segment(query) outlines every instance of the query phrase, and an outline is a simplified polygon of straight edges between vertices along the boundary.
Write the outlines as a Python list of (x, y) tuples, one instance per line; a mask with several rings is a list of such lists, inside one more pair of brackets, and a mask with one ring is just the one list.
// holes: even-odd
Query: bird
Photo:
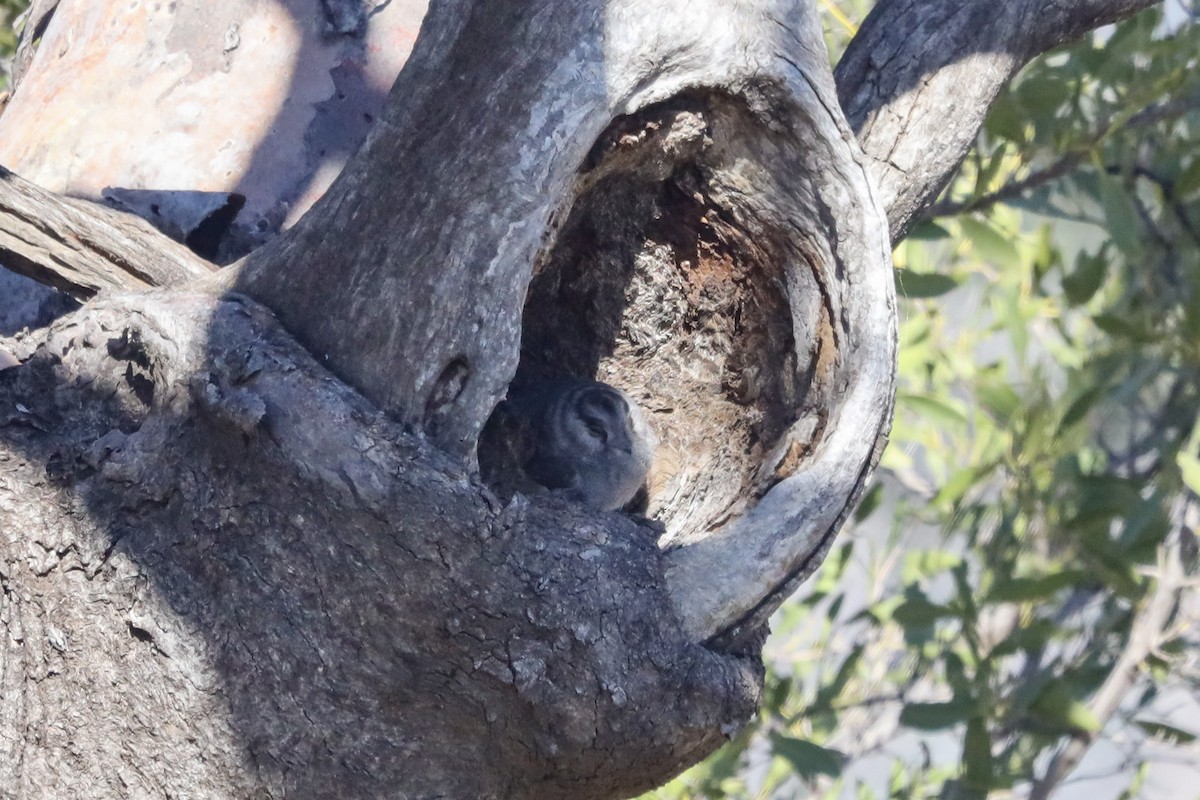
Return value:
[(505, 419), (498, 427), (510, 429), (509, 440), (519, 442), (516, 459), (526, 478), (544, 488), (563, 491), (567, 497), (597, 510), (610, 511), (624, 508), (644, 486), (657, 441), (639, 406), (622, 390), (598, 381), (573, 378), (555, 378), (514, 385), (498, 410)]

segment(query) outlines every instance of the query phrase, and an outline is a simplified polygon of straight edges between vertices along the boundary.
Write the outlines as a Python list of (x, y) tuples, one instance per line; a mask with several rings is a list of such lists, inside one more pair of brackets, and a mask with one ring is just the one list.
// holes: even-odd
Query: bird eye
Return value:
[(602, 443), (606, 443), (608, 438), (608, 432), (602, 420), (586, 414), (583, 418), (584, 424), (587, 430), (591, 435)]

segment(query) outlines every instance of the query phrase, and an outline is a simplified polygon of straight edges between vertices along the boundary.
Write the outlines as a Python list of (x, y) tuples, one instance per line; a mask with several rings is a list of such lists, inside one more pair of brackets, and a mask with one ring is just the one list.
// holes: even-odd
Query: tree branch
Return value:
[[(1149, 106), (1121, 122), (1111, 120), (1105, 123), (1090, 137), (1088, 142), (1063, 155), (1051, 165), (1031, 172), (1025, 177), (1011, 182), (994, 191), (964, 202), (942, 201), (931, 206), (920, 216), (927, 219), (969, 213), (1020, 197), (1024, 193), (1064, 176), (1082, 164), (1096, 147), (1116, 129), (1144, 127), (1166, 120), (1175, 119), (1200, 107), (1200, 95), (1167, 101)], [(1162, 180), (1154, 179), (1158, 184), (1163, 185)], [(1184, 216), (1181, 220), (1187, 226), (1187, 220)]]
[(1180, 531), (1176, 531), (1169, 541), (1160, 548), (1156, 585), (1147, 603), (1134, 620), (1126, 648), (1091, 701), (1090, 708), (1102, 725), (1097, 731), (1078, 731), (1060, 752), (1055, 755), (1042, 778), (1033, 783), (1029, 796), (1030, 800), (1047, 800), (1055, 789), (1078, 764), (1134, 685), (1141, 665), (1157, 648), (1175, 610), (1186, 582), (1180, 551)]
[[(545, 494), (502, 507), (425, 439), (409, 434), (326, 371), (286, 333), (268, 311), (243, 297), (183, 291), (104, 294), (64, 322), (22, 337), (28, 356), (0, 379), (0, 737), (5, 793), (20, 797), (418, 797), (612, 800), (646, 791), (717, 748), (754, 713), (762, 678), (761, 659), (715, 652), (685, 638), (671, 608), (654, 529), (622, 514), (600, 515)], [(61, 768), (67, 751), (80, 753), (69, 771)], [(47, 635), (70, 646), (46, 647)]]
[(1037, 1), (997, 3), (992, 0), (882, 0), (872, 10), (835, 71), (839, 96), (849, 121), (870, 161), (869, 168), (882, 191), (894, 243), (902, 239), (923, 208), (943, 189), (970, 148), (997, 93), (1025, 63), (1045, 50), (1155, 4), (1156, 0), (1081, 0), (1052, 3)]
[(0, 263), (13, 271), (85, 301), (103, 289), (134, 289), (174, 285), (213, 274), (217, 267), (193, 254), (188, 248), (166, 237), (140, 218), (85, 201), (63, 197), (44, 191), (0, 166)]
[(1036, 25), (1031, 25), (1024, 53), (1026, 61), (1048, 50), (1078, 38), (1099, 27), (1117, 22), (1151, 6), (1159, 4), (1162, 0), (1057, 0), (1056, 2), (1032, 4), (1031, 15), (1039, 18)]
[(424, 432), (443, 449), (469, 462), (488, 417), (519, 371), (600, 379), (622, 388), (649, 410), (663, 447), (679, 463), (663, 465), (650, 512), (666, 525), (667, 578), (686, 631), (698, 640), (751, 633), (817, 567), (872, 469), (890, 421), (895, 355), (894, 288), (882, 215), (839, 109), (819, 25), (809, 2), (671, 2), (648, 8), (632, 0), (543, 1), (518, 4), (469, 3), (456, 8), (435, 4), (375, 131), (322, 200), (293, 229), (218, 280), (265, 303), (333, 372), (403, 423)]
[(1068, 154), (1049, 166), (1029, 173), (1025, 177), (1007, 184), (996, 190), (964, 202), (944, 201), (928, 207), (921, 215), (925, 220), (970, 213), (991, 207), (1017, 198), (1028, 192), (1067, 175), (1079, 166), (1086, 159), (1087, 151), (1077, 151)]

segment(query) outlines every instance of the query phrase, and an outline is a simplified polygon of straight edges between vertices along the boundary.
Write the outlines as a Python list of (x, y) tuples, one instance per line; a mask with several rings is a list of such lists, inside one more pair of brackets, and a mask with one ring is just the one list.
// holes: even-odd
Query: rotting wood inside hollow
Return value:
[[(711, 190), (715, 176), (726, 186), (746, 154), (726, 145), (756, 127), (750, 113), (732, 99), (694, 96), (676, 100), (616, 121), (600, 140), (580, 175), (578, 195), (550, 250), (538, 262), (527, 294), (517, 383), (555, 376), (593, 377), (624, 389), (642, 406), (660, 441), (650, 478), (648, 514), (666, 524), (668, 544), (692, 539), (719, 525), (765, 491), (776, 479), (761, 469), (765, 458), (797, 422), (811, 419), (812, 442), (819, 435), (824, 416), (816, 372), (833, 361), (826, 302), (818, 296), (801, 306), (820, 309), (814, 340), (797, 348), (784, 262), (803, 260), (780, 236), (751, 234), (739, 220), (746, 213)], [(512, 492), (511, 476), (522, 448), (496, 444), (507, 436), (495, 415), (479, 444), (483, 475), (503, 496)], [(743, 131), (721, 130), (721, 126), (739, 126)]]

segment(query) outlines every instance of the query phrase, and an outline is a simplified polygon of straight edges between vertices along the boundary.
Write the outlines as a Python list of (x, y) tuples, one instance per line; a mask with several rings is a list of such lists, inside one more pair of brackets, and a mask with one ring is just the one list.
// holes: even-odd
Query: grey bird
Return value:
[(577, 501), (601, 510), (617, 510), (631, 501), (645, 482), (652, 458), (656, 440), (641, 411), (633, 400), (619, 389), (597, 381), (561, 378), (513, 387), (503, 409), (526, 433), (522, 468), (527, 478), (547, 488), (562, 490)]

